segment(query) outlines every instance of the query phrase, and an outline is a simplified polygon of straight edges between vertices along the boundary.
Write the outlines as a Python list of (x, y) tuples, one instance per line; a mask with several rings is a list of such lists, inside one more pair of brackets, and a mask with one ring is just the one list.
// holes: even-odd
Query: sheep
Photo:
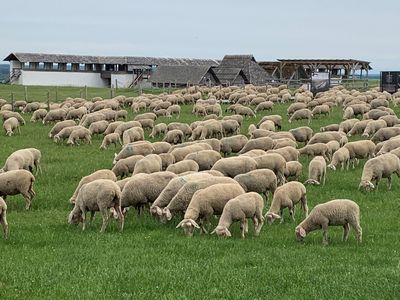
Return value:
[(254, 111), (256, 113), (261, 112), (259, 111), (264, 111), (268, 110), (272, 111), (274, 103), (270, 101), (264, 101), (260, 103), (256, 106), (256, 107)]
[(54, 110), (50, 110), (43, 119), (42, 123), (45, 124), (48, 122), (61, 121), (65, 120), (66, 119), (67, 111), (64, 109), (56, 109)]
[(355, 166), (356, 159), (360, 159), (371, 158), (375, 156), (375, 144), (372, 142), (368, 140), (362, 140), (360, 141), (350, 142), (343, 146), (349, 150), (350, 158), (351, 163), (352, 161), (353, 169)]
[(47, 114), (47, 110), (45, 109), (38, 109), (34, 111), (30, 120), (30, 121), (34, 123), (35, 122), (43, 120), (43, 119), (46, 115)]
[(205, 143), (196, 143), (194, 144), (193, 144), (182, 147), (171, 149), (170, 152), (174, 157), (176, 162), (182, 161), (189, 153), (192, 153), (203, 150), (212, 150), (212, 148), (209, 144)]
[(367, 138), (371, 135), (375, 134), (375, 132), (382, 128), (388, 127), (385, 121), (383, 120), (373, 120), (369, 122), (368, 123), (362, 135), (363, 137), (367, 137)]
[(191, 135), (192, 134), (192, 130), (188, 124), (184, 123), (172, 122), (167, 125), (168, 131), (170, 131), (176, 129), (181, 130), (184, 134), (187, 137)]
[(308, 214), (307, 195), (305, 186), (301, 183), (296, 181), (292, 181), (284, 184), (277, 189), (274, 194), (272, 201), (271, 206), (268, 211), (264, 216), (267, 221), (271, 226), (275, 219), (281, 219), (281, 224), (284, 220), (283, 215), (283, 209), (287, 207), (290, 215), (294, 223), (295, 221), (294, 215), (295, 213), (295, 205), (300, 202), (304, 212), (306, 218)]
[(273, 171), (276, 175), (277, 177), (278, 185), (282, 185), (285, 181), (284, 172), (286, 164), (286, 160), (282, 157), (282, 155), (275, 153), (270, 153), (263, 155), (252, 158), (255, 160), (258, 169), (269, 169)]
[(151, 133), (150, 132), (149, 138), (154, 138), (162, 134), (164, 134), (164, 135), (168, 132), (167, 125), (164, 123), (159, 123), (154, 126)]
[(248, 141), (244, 146), (239, 152), (239, 154), (241, 154), (254, 149), (260, 149), (265, 151), (273, 148), (273, 140), (269, 137), (260, 137), (260, 138), (248, 140)]
[(122, 141), (123, 145), (139, 141), (143, 141), (144, 139), (144, 132), (142, 128), (140, 127), (133, 127), (124, 131), (122, 137)]
[(240, 125), (241, 126), (243, 122), (243, 118), (244, 120), (243, 116), (236, 114), (234, 115), (232, 115), (223, 117), (223, 120), (236, 120)]
[(4, 131), (7, 136), (11, 136), (14, 132), (13, 132), (16, 128), (18, 131), (20, 135), (21, 133), (19, 123), (19, 121), (14, 117), (12, 117), (4, 121), (3, 126)]
[(210, 170), (215, 170), (219, 171), (226, 176), (233, 178), (237, 175), (246, 173), (253, 170), (257, 169), (257, 162), (253, 158), (244, 156), (238, 156), (240, 157), (235, 157), (223, 158), (217, 161)]
[(289, 146), (294, 147), (292, 148), (297, 148), (297, 143), (291, 139), (287, 138), (280, 138), (276, 139), (273, 139), (273, 149), (278, 149), (283, 148)]
[(363, 119), (370, 119), (377, 120), (381, 117), (383, 116), (390, 115), (390, 112), (381, 110), (379, 109), (373, 109), (363, 114)]
[(311, 184), (320, 185), (322, 181), (323, 186), (324, 184), (325, 186), (326, 176), (326, 163), (325, 159), (321, 156), (315, 156), (310, 162), (309, 166), (308, 179), (303, 183), (306, 184)]
[[(23, 107), (22, 113), (26, 113), (33, 112), (39, 109), (40, 109), (40, 103), (38, 102), (30, 102), (32, 103), (27, 103), (24, 108)], [(15, 107), (15, 102), (14, 105)]]
[(166, 170), (176, 174), (181, 174), (189, 171), (198, 172), (199, 168), (198, 164), (195, 161), (191, 160), (183, 160), (174, 164), (169, 165)]
[(114, 159), (113, 164), (114, 164), (119, 160), (134, 155), (141, 155), (145, 156), (149, 154), (153, 153), (154, 149), (153, 145), (150, 143), (146, 141), (140, 141), (138, 142), (130, 143), (124, 146), (121, 151), (117, 154), (114, 154)]
[(171, 145), (169, 143), (160, 141), (162, 142), (156, 142), (152, 143), (152, 144), (154, 148), (153, 154), (155, 154), (168, 153), (171, 148)]
[(141, 127), (141, 124), (137, 121), (130, 121), (126, 122), (123, 122), (116, 127), (114, 131), (122, 136), (125, 131), (131, 128), (138, 127), (142, 128)]
[(259, 129), (261, 129), (269, 131), (275, 131), (275, 124), (274, 122), (270, 120), (267, 120), (265, 121), (259, 125)]
[(286, 162), (284, 173), (286, 179), (287, 181), (289, 177), (294, 177), (294, 178), (297, 182), (302, 173), (302, 165), (300, 162), (296, 161), (288, 161), (290, 162)]
[(76, 125), (75, 121), (71, 120), (66, 120), (64, 121), (58, 122), (53, 126), (48, 135), (49, 138), (54, 138), (54, 136), (58, 134), (61, 130), (67, 127), (71, 127)]
[(343, 117), (341, 117), (345, 120), (353, 118), (355, 115), (354, 111), (352, 107), (348, 107), (344, 110)]
[(313, 116), (312, 112), (308, 109), (302, 109), (295, 111), (291, 116), (288, 121), (290, 123), (295, 120), (301, 120), (306, 119), (308, 120), (308, 124), (310, 124), (311, 120), (311, 119)]
[(132, 176), (130, 180), (126, 183), (122, 192), (121, 199), (121, 206), (123, 209), (131, 207), (134, 207), (138, 209), (142, 206), (154, 202), (171, 180), (178, 176), (172, 172), (162, 171), (149, 174), (142, 173)]
[(371, 141), (375, 143), (378, 142), (384, 141), (396, 136), (400, 135), (400, 127), (386, 127), (380, 129), (372, 136)]
[(248, 107), (242, 106), (240, 106), (236, 108), (235, 113), (246, 117), (252, 117), (256, 118), (256, 115), (252, 109)]
[(177, 129), (174, 129), (167, 132), (163, 140), (163, 141), (167, 142), (171, 144), (179, 144), (183, 142), (184, 138), (184, 134), (181, 130)]
[(161, 153), (159, 155), (162, 161), (162, 170), (165, 171), (168, 166), (174, 163), (175, 163), (175, 157), (170, 153)]
[(259, 127), (264, 121), (269, 120), (273, 121), (275, 123), (275, 127), (280, 130), (281, 129), (282, 117), (279, 115), (268, 115), (270, 116), (265, 116), (258, 122), (257, 127)]
[(329, 116), (330, 111), (330, 107), (328, 105), (324, 104), (320, 105), (318, 105), (313, 108), (312, 113), (314, 117), (318, 115), (322, 115)]
[(235, 120), (222, 120), (221, 124), (222, 126), (223, 134), (224, 136), (235, 135), (240, 134), (240, 124)]
[(199, 167), (199, 171), (208, 170), (210, 170), (217, 161), (221, 159), (221, 154), (218, 152), (214, 150), (201, 150), (201, 151), (190, 153), (183, 159), (186, 160), (191, 160), (195, 161), (198, 165)]
[(301, 148), (298, 150), (301, 156), (302, 155), (307, 155), (308, 159), (311, 155), (312, 157), (317, 156), (321, 156), (327, 161), (328, 161), (329, 151), (327, 144), (323, 143), (317, 143), (313, 144), (304, 146), (306, 147)]
[(67, 143), (69, 145), (79, 145), (78, 140), (82, 140), (88, 142), (90, 145), (91, 143), (91, 134), (89, 129), (82, 127), (83, 128), (78, 128), (73, 130), (69, 136)]
[(81, 221), (83, 223), (82, 230), (83, 232), (86, 227), (86, 212), (90, 210), (91, 214), (90, 221), (92, 220), (96, 211), (100, 211), (102, 215), (103, 221), (100, 233), (104, 232), (109, 221), (110, 215), (110, 209), (113, 209), (118, 217), (120, 224), (120, 231), (123, 232), (124, 222), (124, 216), (121, 210), (121, 191), (118, 185), (114, 181), (105, 179), (98, 179), (84, 185), (82, 187), (78, 193), (74, 207), (70, 213), (68, 219), (68, 224), (76, 224)]
[(320, 132), (331, 131), (339, 131), (339, 124), (330, 124), (325, 126), (320, 128)]
[(310, 139), (311, 139), (313, 134), (313, 130), (311, 128), (304, 126), (303, 127), (293, 128), (295, 129), (290, 129), (289, 132), (293, 135), (296, 140), (296, 142), (304, 142), (306, 145)]
[(256, 192), (260, 194), (264, 194), (266, 199), (268, 200), (268, 190), (273, 194), (277, 187), (277, 178), (274, 172), (268, 169), (258, 169), (246, 173), (237, 175), (233, 179), (237, 181), (242, 187), (246, 192)]
[(287, 116), (289, 117), (296, 111), (301, 109), (305, 109), (307, 108), (307, 104), (300, 102), (294, 102), (296, 103), (292, 103), (287, 109)]
[(154, 112), (157, 116), (157, 118), (160, 117), (171, 117), (170, 113), (166, 110), (168, 109), (157, 109), (159, 110), (154, 110)]
[(102, 169), (96, 171), (89, 175), (85, 176), (79, 181), (78, 185), (73, 194), (69, 200), (70, 204), (75, 204), (76, 199), (79, 191), (83, 185), (98, 179), (108, 179), (113, 181), (117, 181), (117, 178), (112, 170)]
[(12, 170), (4, 173), (0, 174), (0, 197), (4, 197), (4, 200), (6, 200), (6, 197), (9, 196), (21, 194), (25, 199), (26, 207), (25, 205), (26, 211), (30, 209), (32, 200), (35, 195), (33, 188), (33, 184), (36, 178), (28, 171), (24, 170)]
[(73, 109), (68, 111), (66, 117), (67, 120), (78, 120), (82, 119), (82, 118), (86, 113), (87, 115), (87, 108), (83, 106), (75, 109)]
[(330, 164), (327, 167), (335, 171), (337, 166), (340, 164), (341, 165), (341, 169), (343, 172), (345, 164), (346, 166), (346, 170), (348, 170), (350, 161), (350, 154), (349, 150), (345, 147), (342, 147), (333, 153), (332, 159)]
[(160, 172), (162, 168), (162, 161), (159, 155), (155, 154), (150, 154), (137, 161), (134, 167), (133, 175), (141, 173), (147, 173), (147, 174), (156, 172)]
[(2, 169), (0, 169), (0, 173), (7, 172), (13, 170), (25, 169), (32, 172), (35, 166), (37, 172), (40, 168), (40, 161), (41, 155), (40, 151), (34, 148), (27, 148), (25, 149), (21, 149), (16, 151), (9, 155)]
[(285, 160), (286, 162), (289, 161), (297, 161), (299, 158), (300, 154), (298, 150), (291, 146), (287, 146), (277, 149), (269, 150), (266, 152), (267, 154), (274, 153), (281, 155)]
[(252, 192), (240, 195), (228, 201), (225, 206), (222, 213), (221, 217), (217, 226), (210, 234), (216, 233), (218, 236), (231, 237), (231, 232), (230, 234), (229, 228), (234, 221), (240, 221), (241, 237), (244, 238), (248, 230), (247, 222), (247, 218), (251, 218), (253, 220), (255, 228), (255, 236), (258, 236), (264, 223), (264, 219), (262, 213), (264, 207), (264, 203), (262, 198), (259, 194)]
[(349, 141), (348, 140), (345, 134), (343, 133), (332, 131), (328, 131), (330, 132), (318, 132), (309, 140), (308, 145), (311, 145), (317, 143), (327, 143), (330, 141), (335, 140), (339, 142), (341, 146), (342, 146)]
[(306, 236), (310, 232), (320, 228), (323, 230), (323, 244), (328, 245), (328, 226), (343, 226), (343, 241), (347, 241), (348, 237), (350, 226), (356, 231), (356, 238), (361, 244), (362, 238), (362, 229), (360, 225), (360, 210), (358, 205), (353, 201), (346, 199), (336, 199), (315, 206), (307, 217), (296, 227), (295, 232), (297, 240), (302, 241)]
[(213, 178), (213, 176), (209, 174), (199, 173), (193, 173), (191, 174), (178, 176), (170, 181), (157, 198), (152, 204), (150, 208), (150, 213), (154, 216), (159, 217), (162, 223), (166, 220), (162, 218), (163, 214), (162, 209), (170, 203), (172, 199), (178, 192), (186, 183), (202, 179)]
[(150, 112), (141, 114), (135, 116), (134, 121), (136, 121), (146, 119), (152, 119), (153, 121), (157, 119), (157, 118), (156, 114), (152, 113), (153, 112)]
[(129, 175), (129, 174), (133, 173), (136, 163), (144, 157), (143, 155), (134, 155), (127, 158), (121, 159), (114, 165), (111, 171), (114, 172), (115, 176), (118, 177), (122, 178)]
[(382, 154), (387, 153), (395, 149), (400, 147), (400, 138), (398, 137), (394, 137), (384, 142), (382, 148), (378, 151), (377, 155), (381, 155)]
[(167, 108), (167, 111), (170, 116), (175, 115), (177, 115), (177, 120), (180, 116), (181, 108), (179, 105), (175, 104), (176, 105), (172, 105)]
[(150, 119), (141, 119), (137, 121), (142, 125), (140, 126), (144, 129), (149, 128), (149, 129), (153, 129), (154, 125), (154, 120)]
[(393, 115), (385, 115), (387, 116), (382, 116), (377, 120), (383, 120), (387, 123), (387, 127), (392, 127), (398, 124), (400, 124), (400, 120), (397, 116)]
[(2, 226), (4, 239), (7, 239), (9, 234), (9, 231), (7, 219), (6, 214), (7, 216), (7, 205), (3, 198), (0, 197), (0, 222)]
[[(391, 188), (392, 174), (396, 173), (399, 178), (400, 176), (400, 160), (395, 154), (391, 153), (387, 153), (371, 159), (370, 159), (365, 163), (362, 174), (361, 180), (359, 185), (359, 189), (363, 189), (368, 192), (374, 189), (377, 189), (379, 181), (383, 178), (388, 178), (388, 190), (392, 189)], [(373, 181), (376, 181), (374, 186)]]
[(371, 120), (363, 120), (356, 122), (353, 126), (349, 132), (348, 130), (347, 136), (350, 137), (353, 135), (358, 134), (362, 134), (367, 126), (370, 121), (371, 123)]
[(361, 122), (358, 119), (354, 118), (352, 119), (348, 119), (344, 121), (339, 124), (339, 132), (342, 132), (347, 133), (353, 128), (356, 123)]
[(60, 132), (55, 135), (54, 134), (53, 140), (56, 144), (57, 143), (60, 141), (62, 141), (69, 138), (69, 137), (74, 130), (83, 128), (85, 127), (79, 126), (69, 126), (71, 127), (66, 127), (61, 130)]
[[(176, 227), (177, 228), (182, 227), (187, 236), (192, 236), (193, 234), (194, 228), (200, 228), (202, 232), (207, 233), (205, 226), (211, 216), (214, 214), (221, 215), (224, 207), (229, 200), (245, 193), (238, 183), (229, 183), (227, 184), (216, 184), (195, 192), (185, 213), (184, 218)], [(198, 219), (199, 226), (197, 223)]]
[(248, 141), (247, 137), (243, 135), (238, 135), (234, 136), (221, 138), (221, 152), (225, 155), (227, 155), (233, 152), (233, 153), (237, 153), (242, 150), (245, 145)]
[(103, 120), (95, 122), (94, 122), (90, 124), (89, 129), (91, 135), (96, 134), (103, 134), (107, 128), (109, 124), (107, 121)]
[(122, 147), (122, 142), (119, 134), (117, 133), (109, 133), (104, 137), (101, 146), (100, 144), (100, 149), (105, 149), (112, 144), (114, 144), (116, 148), (117, 144), (120, 144)]

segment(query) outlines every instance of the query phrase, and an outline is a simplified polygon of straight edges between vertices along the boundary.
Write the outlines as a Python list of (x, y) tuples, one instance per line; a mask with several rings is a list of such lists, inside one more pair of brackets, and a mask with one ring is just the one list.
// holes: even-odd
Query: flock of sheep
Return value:
[[(400, 121), (389, 106), (391, 102), (396, 106), (400, 101), (400, 94), (391, 95), (374, 89), (363, 92), (336, 87), (315, 96), (302, 88), (292, 92), (284, 85), (277, 87), (248, 85), (244, 87), (191, 87), (168, 94), (154, 95), (146, 94), (136, 97), (119, 96), (112, 99), (95, 98), (90, 101), (78, 98), (68, 98), (63, 102), (47, 106), (38, 102), (28, 103), (18, 100), (13, 106), (0, 99), (1, 115), (6, 134), (10, 135), (25, 122), (18, 110), (22, 113), (33, 112), (31, 122), (55, 123), (48, 136), (55, 141), (77, 146), (81, 141), (90, 143), (93, 135), (105, 135), (100, 148), (105, 149), (112, 144), (123, 147), (113, 158), (111, 170), (99, 170), (81, 179), (69, 201), (74, 206), (67, 219), (70, 224), (84, 223), (82, 229), (86, 228), (86, 214), (90, 211), (92, 219), (96, 211), (100, 211), (103, 218), (102, 233), (112, 218), (118, 219), (122, 231), (125, 217), (130, 207), (140, 211), (149, 207), (151, 215), (164, 224), (175, 216), (184, 215), (178, 226), (190, 237), (196, 229), (208, 233), (208, 225), (213, 215), (220, 215), (219, 223), (212, 232), (220, 236), (231, 236), (229, 229), (233, 222), (240, 221), (241, 236), (248, 232), (248, 218), (253, 220), (256, 236), (260, 233), (265, 220), (271, 225), (276, 218), (283, 222), (283, 211), (286, 207), (294, 222), (296, 204), (303, 209), (304, 219), (295, 229), (296, 238), (301, 241), (309, 232), (321, 228), (323, 232), (323, 244), (328, 243), (327, 232), (329, 225), (343, 225), (343, 240), (347, 239), (350, 225), (354, 230), (358, 241), (362, 239), (359, 206), (352, 200), (338, 199), (317, 205), (308, 213), (306, 184), (325, 184), (327, 168), (344, 170), (367, 158), (358, 188), (368, 191), (376, 189), (381, 178), (387, 178), (390, 190), (392, 173), (400, 175)], [(33, 196), (34, 171), (40, 171), (41, 153), (36, 148), (17, 150), (9, 156), (0, 172), (0, 196), (22, 194), (29, 209)], [(333, 107), (343, 107), (343, 122), (326, 125), (316, 132), (305, 125), (282, 132), (282, 119), (288, 118), (289, 123), (311, 122), (313, 118), (329, 114)], [(204, 119), (190, 124), (179, 122), (181, 105), (192, 105), (192, 113)], [(303, 183), (297, 181), (302, 173), (303, 165), (298, 161), (301, 154), (312, 158), (308, 167), (308, 179)], [(261, 112), (266, 115), (256, 124), (251, 124), (246, 135), (240, 133), (244, 118), (252, 118)], [(286, 116), (268, 114), (276, 103), (289, 103)], [(7, 238), (6, 202), (0, 198), (0, 220)], [(177, 119), (168, 124), (156, 121), (159, 116)], [(264, 203), (270, 193), (272, 198), (269, 208), (264, 215)], [(222, 102), (230, 102), (225, 111), (232, 114), (222, 117)], [(348, 137), (355, 135), (369, 139), (348, 142)], [(136, 115), (133, 120), (127, 120), (129, 106)], [(149, 140), (145, 140), (144, 130), (151, 130)], [(163, 141), (151, 142), (156, 137)]]

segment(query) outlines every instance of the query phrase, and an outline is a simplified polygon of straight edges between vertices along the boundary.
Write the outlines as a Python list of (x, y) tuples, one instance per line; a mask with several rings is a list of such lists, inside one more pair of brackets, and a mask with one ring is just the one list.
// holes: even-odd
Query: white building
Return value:
[(71, 55), (49, 54), (27, 53), (11, 53), (3, 61), (10, 61), (10, 83), (24, 85), (66, 86), (110, 87), (124, 88), (133, 86), (140, 81), (147, 80), (153, 70), (160, 66), (170, 65), (187, 66), (217, 66), (219, 61), (207, 59), (183, 59), (144, 57), (121, 56), (91, 56)]

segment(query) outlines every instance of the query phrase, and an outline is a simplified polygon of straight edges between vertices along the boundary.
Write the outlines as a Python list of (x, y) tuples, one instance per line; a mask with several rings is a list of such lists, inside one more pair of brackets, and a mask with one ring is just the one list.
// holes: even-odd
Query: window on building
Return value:
[(71, 71), (72, 67), (72, 64), (71, 63), (67, 63), (66, 65), (66, 69), (67, 71)]

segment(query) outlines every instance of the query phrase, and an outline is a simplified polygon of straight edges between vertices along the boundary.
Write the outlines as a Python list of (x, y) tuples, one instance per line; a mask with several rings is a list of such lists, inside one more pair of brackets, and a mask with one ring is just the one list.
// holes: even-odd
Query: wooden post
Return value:
[(14, 93), (11, 93), (11, 99), (12, 111), (14, 111)]
[(113, 98), (113, 90), (111, 86), (110, 93), (110, 98)]
[(80, 98), (84, 97), (83, 96), (83, 92), (81, 88), (80, 90)]
[(171, 83), (169, 83), (168, 92), (168, 94), (171, 94)]
[(56, 102), (58, 102), (58, 86), (56, 86), (55, 94)]
[(118, 89), (118, 83), (116, 78), (115, 80), (115, 89), (116, 93)]
[(50, 111), (50, 93), (51, 92), (47, 91), (47, 101), (48, 111)]
[(89, 99), (88, 98), (88, 89), (86, 85), (85, 86), (85, 100)]
[(25, 93), (24, 97), (25, 101), (28, 101), (28, 97), (27, 86), (25, 86), (24, 89), (24, 93)]

